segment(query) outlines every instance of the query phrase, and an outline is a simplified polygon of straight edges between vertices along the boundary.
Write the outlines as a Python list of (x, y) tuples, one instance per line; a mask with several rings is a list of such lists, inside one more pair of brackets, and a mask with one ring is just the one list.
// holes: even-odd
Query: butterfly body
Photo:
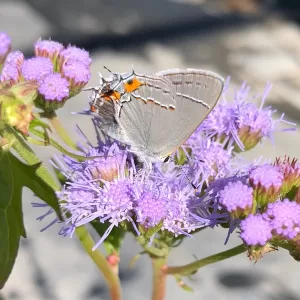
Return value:
[(91, 102), (91, 109), (101, 120), (101, 129), (109, 136), (131, 146), (131, 150), (147, 165), (157, 161), (163, 161), (184, 143), (202, 122), (218, 101), (224, 86), (224, 79), (215, 73), (197, 69), (170, 69), (153, 74), (123, 73), (114, 73), (110, 79), (105, 79), (99, 87)]

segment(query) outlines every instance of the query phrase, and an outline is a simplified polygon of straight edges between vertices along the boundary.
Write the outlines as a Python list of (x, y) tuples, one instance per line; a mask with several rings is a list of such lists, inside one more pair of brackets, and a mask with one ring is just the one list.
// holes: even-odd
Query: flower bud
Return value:
[(282, 195), (284, 196), (288, 193), (294, 188), (299, 188), (300, 184), (300, 166), (296, 159), (290, 160), (290, 158), (288, 157), (284, 157), (283, 159), (277, 158), (275, 164), (283, 175), (283, 181), (281, 191)]
[(54, 66), (56, 66), (57, 60), (59, 54), (63, 49), (64, 48), (62, 44), (61, 43), (49, 40), (39, 40), (35, 43), (34, 47), (35, 55), (39, 57), (43, 57), (51, 59), (52, 62)]
[(83, 49), (73, 46), (68, 46), (68, 47), (60, 52), (58, 59), (58, 70), (60, 71), (62, 70), (64, 65), (70, 61), (78, 61), (82, 63), (87, 67), (89, 67), (91, 63), (92, 60), (91, 59), (88, 52)]
[(273, 236), (286, 240), (290, 240), (296, 237), (300, 232), (300, 204), (297, 203), (288, 199), (284, 199), (283, 201), (277, 201), (274, 203), (269, 203), (266, 211), (263, 215), (264, 219), (269, 222), (272, 229)]
[(73, 60), (68, 60), (62, 67), (62, 76), (68, 80), (70, 84), (70, 97), (77, 95), (88, 82), (91, 76), (90, 68), (83, 63), (79, 61)]
[(266, 164), (257, 167), (252, 170), (249, 175), (249, 181), (254, 190), (254, 198), (258, 207), (265, 207), (268, 203), (276, 201), (278, 199), (281, 189), (283, 181), (283, 175), (276, 166)]
[[(2, 65), (11, 49), (11, 40), (8, 36), (7, 34), (3, 33), (0, 32), (0, 67)], [(1, 72), (1, 68), (0, 69)]]
[(0, 96), (0, 100), (3, 99), (1, 102), (1, 114), (0, 119), (10, 126), (14, 127), (23, 134), (27, 135), (30, 123), (34, 119), (32, 111), (33, 105), (31, 104), (26, 104), (20, 100), (14, 98), (13, 94), (11, 92), (11, 96), (4, 99)]
[(38, 92), (37, 93), (38, 85), (38, 84), (34, 82), (26, 81), (28, 82), (21, 82), (23, 83), (16, 84), (9, 88), (8, 90), (13, 93), (16, 98), (22, 100), (24, 103), (29, 104), (33, 104), (33, 101), (37, 98)]
[(239, 218), (247, 216), (252, 210), (253, 204), (253, 189), (240, 181), (230, 182), (220, 191), (219, 196), (219, 202), (230, 214), (234, 218)]
[(262, 215), (259, 214), (255, 215), (249, 214), (245, 220), (242, 220), (240, 224), (241, 232), (240, 236), (241, 238), (247, 246), (265, 246), (270, 239), (271, 241), (272, 235), (272, 228), (269, 221), (265, 219)]
[(50, 59), (51, 58), (39, 57), (32, 57), (34, 58), (26, 59), (24, 62), (21, 69), (24, 79), (28, 81), (38, 81), (42, 79), (47, 75), (52, 74), (54, 70), (54, 67)]
[(262, 246), (255, 246), (249, 247), (248, 252), (248, 256), (250, 260), (251, 261), (255, 261), (255, 262), (262, 258), (265, 254), (272, 252), (277, 250), (277, 248), (272, 245), (268, 243), (266, 245)]
[(38, 90), (39, 94), (35, 101), (35, 105), (40, 108), (46, 111), (49, 110), (55, 110), (63, 107), (66, 101), (69, 97), (70, 92), (69, 87), (69, 82), (58, 73), (49, 74), (39, 81), (39, 85)]

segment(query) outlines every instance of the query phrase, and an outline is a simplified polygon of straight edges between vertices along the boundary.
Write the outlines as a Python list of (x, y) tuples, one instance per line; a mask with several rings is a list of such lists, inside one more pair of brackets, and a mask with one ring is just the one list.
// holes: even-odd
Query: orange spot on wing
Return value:
[(144, 84), (136, 78), (132, 78), (134, 79), (127, 81), (129, 82), (124, 83), (124, 88), (126, 92), (126, 93), (130, 93), (136, 90), (142, 85)]

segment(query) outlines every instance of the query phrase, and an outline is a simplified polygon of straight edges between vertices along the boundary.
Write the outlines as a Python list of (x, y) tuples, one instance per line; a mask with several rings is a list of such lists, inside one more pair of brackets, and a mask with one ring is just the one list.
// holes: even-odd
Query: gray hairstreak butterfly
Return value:
[(141, 161), (151, 168), (152, 162), (164, 161), (187, 140), (215, 106), (222, 92), (224, 85), (224, 79), (217, 74), (209, 71), (197, 69), (171, 69), (152, 74), (139, 74), (133, 71), (129, 73), (114, 73), (108, 78), (101, 77), (99, 86), (91, 89), (95, 92), (91, 99), (91, 111), (101, 118), (100, 127), (105, 133), (113, 138), (131, 146), (131, 151), (135, 153)]

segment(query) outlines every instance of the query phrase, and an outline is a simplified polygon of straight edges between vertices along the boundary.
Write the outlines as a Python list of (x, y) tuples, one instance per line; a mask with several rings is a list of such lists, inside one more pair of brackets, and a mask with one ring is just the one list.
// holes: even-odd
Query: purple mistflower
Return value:
[[(64, 173), (65, 176), (69, 178), (73, 178), (82, 174), (88, 173), (94, 179), (109, 181), (119, 176), (121, 170), (129, 168), (135, 169), (133, 155), (126, 150), (126, 147), (116, 142), (112, 143), (108, 141), (105, 142), (99, 141), (99, 145), (96, 147), (90, 147), (86, 149), (80, 145), (77, 145), (80, 149), (88, 159), (82, 162), (78, 162), (78, 161), (65, 155), (63, 156), (63, 160), (67, 167), (66, 169), (63, 164), (58, 161), (54, 166), (59, 170)], [(95, 157), (92, 159), (90, 158)]]
[(206, 134), (209, 138), (216, 137), (223, 143), (228, 144), (230, 148), (234, 143), (236, 143), (242, 146), (242, 144), (238, 136), (238, 131), (235, 124), (233, 108), (227, 103), (221, 103), (215, 107), (211, 112), (204, 120), (199, 129)]
[[(95, 219), (100, 216), (103, 211), (102, 198), (102, 189), (100, 189), (96, 182), (83, 176), (75, 182), (67, 182), (64, 188), (61, 192), (57, 192), (57, 196), (59, 199), (59, 203), (63, 214), (65, 215), (70, 214), (71, 216), (66, 218), (65, 225), (59, 233), (63, 232), (63, 235), (66, 235), (66, 228), (70, 227), (74, 229)], [(69, 233), (71, 238), (74, 231), (70, 230)], [(94, 216), (95, 212), (98, 215)]]
[(207, 226), (213, 226), (215, 220), (213, 216), (208, 216), (203, 213), (203, 206), (201, 210), (190, 209), (190, 202), (194, 197), (194, 190), (188, 183), (185, 188), (181, 188), (174, 191), (170, 187), (166, 186), (162, 186), (161, 193), (164, 193), (165, 197), (169, 199), (168, 204), (168, 213), (165, 219), (163, 220), (162, 229), (168, 231), (172, 233), (176, 236), (181, 235), (189, 235), (189, 233), (199, 228)]
[(249, 177), (249, 181), (254, 190), (254, 196), (257, 203), (259, 205), (265, 206), (266, 203), (275, 201), (278, 197), (283, 183), (283, 175), (280, 171), (278, 167), (273, 165), (265, 164), (260, 166), (256, 167), (250, 171)]
[(47, 75), (53, 73), (54, 67), (50, 59), (49, 58), (41, 57), (36, 57), (25, 60), (22, 67), (22, 74), (26, 81), (27, 80), (31, 80), (38, 81), (42, 79)]
[(9, 64), (5, 63), (2, 70), (0, 80), (1, 82), (8, 81), (13, 83), (18, 82), (18, 81), (20, 77), (20, 69), (14, 64)]
[[(182, 182), (186, 182), (188, 177), (198, 189), (202, 188), (203, 184), (209, 185), (214, 179), (224, 177), (231, 171), (232, 157), (232, 148), (224, 149), (221, 144), (201, 135), (201, 129), (198, 128), (196, 131), (181, 148), (187, 158), (187, 162), (181, 168), (181, 175), (180, 177)], [(180, 149), (177, 153), (177, 157), (181, 156)], [(174, 178), (174, 174), (172, 174), (171, 179)], [(175, 164), (174, 168), (176, 168)]]
[(153, 182), (147, 184), (135, 184), (133, 188), (135, 205), (134, 206), (134, 210), (136, 222), (140, 224), (146, 228), (150, 228), (156, 226), (163, 220), (167, 217), (168, 207), (170, 200), (162, 193), (161, 193), (158, 187), (154, 186)]
[(281, 236), (287, 239), (293, 239), (300, 231), (300, 206), (297, 202), (292, 202), (288, 199), (284, 199), (283, 201), (276, 201), (278, 202), (268, 204), (267, 211), (263, 215), (266, 220), (269, 221), (274, 234)]
[(247, 215), (251, 211), (253, 203), (253, 189), (240, 181), (230, 182), (220, 191), (219, 196), (219, 203), (229, 212), (234, 214), (236, 218), (240, 217), (242, 215)]
[(121, 222), (128, 221), (134, 224), (131, 217), (133, 206), (133, 193), (132, 189), (133, 183), (132, 177), (126, 178), (122, 176), (109, 182), (102, 182), (104, 186), (100, 187), (100, 180), (95, 180), (87, 172), (71, 182), (68, 182), (65, 186), (63, 191), (57, 193), (60, 200), (60, 205), (64, 214), (72, 214), (66, 221), (65, 226), (61, 229), (60, 234), (72, 236), (74, 229), (79, 226), (86, 224), (92, 221), (104, 222), (110, 224), (103, 236), (93, 249), (96, 249), (106, 238), (110, 234), (111, 230)]
[(253, 186), (254, 187), (261, 187), (264, 189), (269, 189), (273, 187), (277, 190), (279, 190), (282, 184), (283, 179), (283, 175), (278, 168), (278, 167), (268, 164), (264, 164), (255, 168), (250, 172), (249, 176), (250, 182)]
[[(267, 96), (271, 88), (270, 84), (267, 85), (262, 96), (263, 97), (259, 108), (252, 102), (248, 100), (250, 87), (243, 83), (241, 87), (234, 95), (234, 102), (228, 102), (226, 99), (226, 91), (223, 95), (223, 102), (214, 109), (208, 116), (201, 125), (201, 129), (205, 132), (208, 137), (213, 137), (217, 138), (226, 145), (235, 145), (236, 151), (243, 151), (253, 148), (262, 138), (267, 137), (272, 138), (272, 134), (276, 129), (278, 123), (283, 122), (294, 126), (294, 124), (288, 122), (283, 119), (283, 114), (279, 120), (273, 120), (272, 117), (275, 111), (269, 107), (263, 108)], [(227, 88), (229, 83), (227, 79)]]
[(55, 74), (49, 74), (43, 78), (40, 82), (40, 85), (38, 89), (39, 93), (43, 96), (45, 100), (52, 101), (61, 101), (65, 99), (69, 96), (69, 82), (58, 73), (53, 73)]
[(88, 67), (89, 67), (92, 61), (87, 51), (83, 49), (81, 49), (75, 46), (68, 46), (67, 48), (61, 51), (59, 55), (60, 59), (59, 58), (61, 68), (66, 63), (71, 60), (72, 61), (77, 61), (81, 62)]
[(254, 215), (250, 214), (245, 220), (242, 220), (240, 224), (241, 232), (240, 236), (246, 245), (251, 246), (264, 246), (272, 237), (272, 228), (269, 221), (265, 220), (262, 215)]
[(51, 59), (51, 60), (55, 59), (64, 48), (64, 46), (60, 43), (55, 41), (49, 40), (39, 40), (35, 43), (34, 47), (35, 55), (39, 57), (46, 57)]
[(5, 64), (13, 64), (17, 66), (18, 68), (22, 68), (21, 67), (24, 61), (24, 54), (20, 51), (16, 50), (18, 51), (14, 51), (10, 53), (9, 53), (6, 59)]
[(7, 34), (2, 32), (2, 34), (0, 31), (0, 63), (3, 63), (8, 53), (10, 52), (11, 48), (11, 40)]
[(73, 86), (77, 86), (82, 87), (87, 84), (91, 76), (91, 73), (89, 67), (87, 66), (82, 62), (74, 60), (69, 60), (63, 65), (62, 69), (62, 73), (64, 77), (68, 79), (72, 87)]
[(190, 158), (190, 163), (192, 163), (193, 175), (193, 182), (199, 185), (199, 188), (205, 181), (208, 185), (211, 180), (218, 178), (223, 177), (228, 174), (231, 168), (231, 162), (232, 148), (225, 150), (221, 144), (217, 142), (215, 142), (208, 138), (205, 139), (199, 135), (197, 136), (193, 135), (187, 142), (187, 145), (192, 151), (193, 158)]
[(4, 82), (5, 81), (9, 81), (13, 83), (18, 82), (20, 78), (21, 74), (21, 64), (22, 66), (24, 60), (24, 56), (22, 52), (18, 51), (14, 51), (14, 52), (9, 53), (6, 59), (2, 70), (1, 75), (0, 81)]

